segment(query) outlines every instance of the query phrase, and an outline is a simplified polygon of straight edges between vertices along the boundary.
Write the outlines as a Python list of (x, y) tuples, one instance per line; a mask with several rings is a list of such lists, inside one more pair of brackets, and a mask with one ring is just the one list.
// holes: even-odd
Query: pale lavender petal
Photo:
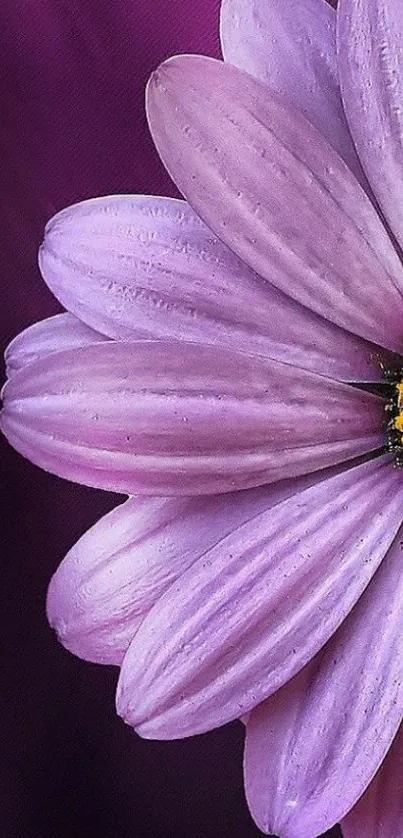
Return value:
[(274, 506), (286, 498), (323, 479), (341, 467), (335, 467), (325, 471), (287, 480), (265, 487), (216, 496), (187, 498), (131, 498), (104, 517), (82, 537), (69, 552), (51, 580), (47, 603), (48, 619), (64, 646), (81, 658), (101, 663), (120, 664), (134, 635), (142, 620), (161, 595), (189, 566), (234, 529), (257, 514)]
[(389, 752), (381, 768), (364, 794), (346, 817), (342, 820), (342, 831), (344, 838), (395, 838), (403, 834), (403, 730), (401, 726)]
[(403, 7), (399, 0), (338, 0), (338, 46), (340, 79), (344, 105), (351, 132), (362, 164), (376, 197), (391, 228), (402, 246), (403, 242), (403, 208), (401, 196), (401, 186), (403, 175)]
[(5, 351), (6, 372), (9, 377), (22, 368), (43, 356), (67, 349), (85, 346), (104, 341), (105, 337), (87, 326), (70, 313), (62, 313), (35, 323), (16, 336), (10, 343)]
[(221, 7), (221, 42), (224, 59), (259, 79), (281, 94), (287, 103), (298, 109), (326, 138), (361, 181), (365, 184), (365, 178), (352, 141), (344, 114), (340, 93), (336, 51), (336, 13), (325, 0), (272, 0), (264, 2), (260, 0), (223, 0)]
[(232, 66), (200, 56), (180, 56), (165, 62), (154, 74), (149, 82), (147, 96), (148, 117), (155, 144), (168, 170), (182, 192), (209, 227), (251, 267), (263, 277), (311, 309), (350, 331), (395, 351), (401, 350), (403, 334), (402, 266), (373, 206), (346, 165), (315, 128), (266, 86)]
[(159, 600), (141, 625), (123, 661), (117, 695), (118, 713), (145, 738), (167, 739), (193, 735), (223, 724), (244, 714), (285, 683), (311, 659), (343, 621), (365, 588), (385, 554), (400, 525), (403, 494), (402, 474), (392, 466), (387, 455), (309, 488), (246, 523), (192, 565)]
[(66, 308), (94, 328), (112, 338), (125, 341), (142, 338), (188, 340), (249, 351), (346, 380), (375, 380), (380, 378), (380, 363), (389, 366), (390, 362), (379, 349), (332, 324), (297, 303), (249, 269), (224, 245), (217, 239), (185, 202), (167, 198), (123, 195), (90, 200), (64, 210), (49, 222), (40, 255), (41, 272), (50, 289)]
[(37, 361), (13, 376), (3, 390), (4, 409), (0, 420), (4, 434), (16, 449), (39, 466), (60, 476), (100, 488), (132, 494), (207, 494), (246, 488), (324, 468), (382, 446), (385, 441), (382, 425), (384, 417), (382, 398), (330, 379), (271, 360), (195, 343), (166, 342), (106, 343), (60, 352)]
[[(315, 660), (292, 682), (251, 713), (247, 728), (245, 759), (245, 781), (247, 798), (255, 820), (264, 831), (295, 838), (312, 838), (321, 834), (344, 817), (367, 787), (385, 756), (399, 727), (403, 712), (403, 657), (399, 652), (403, 627), (402, 565), (402, 528), (378, 571), (349, 617)], [(363, 821), (358, 835), (368, 838), (372, 835), (397, 837), (401, 832), (370, 832)], [(365, 559), (358, 539), (355, 560), (357, 566)], [(397, 486), (396, 499), (402, 499), (402, 485)], [(383, 501), (379, 495), (379, 509), (384, 512)], [(376, 517), (381, 513), (368, 510), (368, 514)], [(390, 536), (396, 534), (396, 518)], [(368, 516), (367, 527), (372, 526)]]

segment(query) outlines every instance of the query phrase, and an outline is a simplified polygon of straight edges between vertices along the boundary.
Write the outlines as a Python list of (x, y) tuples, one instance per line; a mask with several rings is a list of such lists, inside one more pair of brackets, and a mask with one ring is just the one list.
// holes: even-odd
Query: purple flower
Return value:
[(6, 356), (10, 378), (4, 389), (3, 430), (15, 448), (43, 468), (78, 482), (129, 494), (166, 496), (127, 500), (89, 531), (68, 554), (49, 586), (48, 615), (64, 645), (86, 659), (119, 664), (118, 712), (145, 737), (167, 739), (196, 734), (242, 716), (246, 722), (245, 781), (250, 810), (261, 829), (292, 838), (315, 836), (342, 818), (346, 838), (366, 834), (388, 838), (402, 829), (395, 779), (400, 773), (402, 738), (398, 733), (403, 711), (403, 661), (397, 652), (403, 620), (401, 569), (403, 476), (394, 463), (402, 458), (401, 419), (403, 272), (400, 258), (403, 230), (398, 208), (402, 150), (400, 57), (403, 17), (396, 0), (385, 9), (379, 0), (341, 0), (338, 13), (339, 72), (348, 127), (341, 103), (335, 48), (335, 13), (319, 0), (284, 3), (273, 0), (265, 13), (254, 0), (223, 0), (221, 40), (227, 64), (193, 55), (168, 60), (150, 78), (147, 95), (148, 122), (163, 162), (187, 201), (124, 195), (84, 202), (57, 214), (48, 225), (39, 260), (44, 279), (69, 312), (32, 327), (13, 341)]

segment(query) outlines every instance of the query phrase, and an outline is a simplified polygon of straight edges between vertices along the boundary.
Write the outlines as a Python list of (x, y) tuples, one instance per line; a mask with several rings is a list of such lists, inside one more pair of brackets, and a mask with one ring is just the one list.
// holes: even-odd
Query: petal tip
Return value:
[(49, 584), (46, 599), (46, 615), (49, 625), (55, 632), (59, 641), (63, 644), (63, 639), (66, 635), (66, 622), (61, 615), (60, 610), (61, 612), (60, 594), (58, 580), (59, 575), (57, 571), (52, 577)]
[(178, 63), (181, 64), (183, 59), (187, 56), (179, 55), (174, 55), (161, 62), (155, 70), (150, 75), (147, 85), (147, 90), (156, 89), (164, 92), (166, 88), (165, 84), (170, 75), (170, 71), (175, 68)]

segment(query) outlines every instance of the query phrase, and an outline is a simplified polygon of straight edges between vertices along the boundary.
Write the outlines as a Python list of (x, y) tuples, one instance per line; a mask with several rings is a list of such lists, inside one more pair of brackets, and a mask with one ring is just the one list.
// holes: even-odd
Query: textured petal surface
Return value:
[(168, 739), (192, 735), (223, 724), (245, 713), (289, 680), (320, 648), (345, 618), (376, 570), (400, 524), (403, 493), (402, 477), (399, 471), (391, 467), (389, 457), (383, 457), (324, 481), (287, 500), (243, 525), (195, 563), (161, 598), (141, 625), (123, 661), (117, 696), (118, 711), (143, 737)]
[(119, 664), (143, 618), (162, 594), (189, 566), (234, 529), (254, 516), (334, 472), (334, 468), (319, 473), (276, 483), (271, 486), (215, 496), (194, 498), (131, 498), (104, 517), (82, 537), (69, 552), (51, 580), (47, 603), (48, 619), (64, 646), (82, 658), (101, 663)]
[(198, 56), (182, 56), (167, 61), (152, 75), (147, 92), (148, 118), (155, 143), (164, 163), (184, 195), (212, 230), (261, 276), (324, 317), (367, 339), (396, 351), (402, 348), (402, 266), (373, 206), (346, 165), (315, 128), (297, 112), (287, 107), (278, 95), (247, 74), (227, 64)]
[(379, 349), (332, 324), (297, 303), (249, 269), (218, 240), (185, 202), (172, 199), (124, 195), (87, 201), (62, 211), (48, 224), (44, 243), (40, 252), (40, 266), (46, 282), (63, 305), (94, 328), (115, 339), (132, 340), (138, 337), (187, 340), (240, 349), (287, 362), (346, 380), (374, 380), (380, 377), (380, 362), (390, 365)]
[(391, 228), (399, 241), (403, 245), (403, 210), (401, 196), (401, 186), (403, 174), (403, 9), (400, 0), (340, 0), (338, 7), (338, 45), (340, 76), (344, 105), (351, 132), (362, 163), (377, 199)]
[(246, 488), (313, 471), (359, 455), (385, 443), (381, 428), (384, 412), (381, 398), (341, 383), (278, 362), (193, 343), (160, 342), (106, 343), (54, 354), (36, 362), (12, 377), (3, 390), (4, 408), (1, 419), (3, 431), (13, 446), (39, 466), (66, 478), (113, 491), (155, 494), (203, 494)]
[[(61, 650), (44, 618), (44, 592), (57, 562), (83, 531), (117, 502), (102, 492), (91, 492), (47, 475), (19, 458), (0, 433), (1, 533), (2, 658), (0, 835), (4, 838), (160, 838), (191, 838), (195, 831), (202, 838), (218, 838), (222, 830), (253, 838), (254, 829), (245, 811), (239, 764), (239, 740), (231, 731), (203, 743), (189, 741), (185, 755), (183, 743), (167, 748), (161, 758), (113, 717), (113, 694), (116, 672), (84, 664)], [(218, 0), (129, 0), (6, 0), (0, 3), (0, 142), (1, 246), (0, 251), (2, 348), (29, 324), (61, 311), (35, 269), (44, 224), (57, 210), (85, 197), (126, 191), (177, 194), (154, 149), (144, 118), (144, 85), (149, 73), (171, 52), (218, 52)], [(224, 750), (229, 761), (238, 760), (229, 782), (214, 764)]]
[(70, 313), (64, 313), (43, 320), (30, 326), (14, 338), (5, 350), (6, 373), (8, 377), (34, 361), (49, 354), (67, 349), (91, 345), (104, 341), (105, 337), (87, 326)]
[[(403, 628), (402, 543), (403, 533), (401, 529), (394, 543), (372, 581), (347, 620), (318, 657), (292, 682), (251, 713), (247, 727), (245, 759), (246, 794), (252, 812), (260, 828), (288, 838), (314, 838), (341, 819), (365, 790), (384, 757), (398, 729), (403, 712), (403, 656), (397, 653)], [(355, 557), (356, 566), (365, 560), (360, 548)], [(363, 822), (359, 836), (371, 837)], [(395, 497), (402, 501), (402, 485)], [(397, 530), (392, 526), (391, 535)], [(401, 834), (399, 829), (392, 836)]]
[(401, 727), (381, 768), (365, 793), (347, 816), (342, 821), (342, 831), (344, 838), (396, 838), (403, 833), (403, 797), (402, 793), (403, 781), (403, 732)]
[(280, 93), (289, 104), (300, 110), (321, 132), (360, 179), (365, 180), (348, 128), (341, 101), (336, 54), (336, 13), (325, 0), (270, 0), (266, 3), (259, 0), (223, 0), (221, 7), (221, 42), (224, 59), (261, 80)]

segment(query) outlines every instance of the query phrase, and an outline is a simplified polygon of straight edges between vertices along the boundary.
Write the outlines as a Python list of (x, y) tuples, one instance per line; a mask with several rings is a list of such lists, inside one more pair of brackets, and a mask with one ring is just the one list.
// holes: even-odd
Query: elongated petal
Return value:
[(82, 658), (101, 663), (120, 664), (141, 621), (166, 589), (193, 563), (239, 525), (335, 471), (335, 467), (325, 471), (255, 489), (209, 497), (191, 498), (131, 498), (103, 518), (83, 536), (69, 552), (51, 580), (47, 603), (48, 618), (63, 645)]
[(30, 326), (14, 338), (5, 350), (6, 373), (9, 377), (22, 368), (36, 360), (49, 354), (67, 349), (85, 346), (104, 341), (105, 337), (87, 326), (70, 313), (64, 313), (43, 320)]
[(249, 351), (346, 380), (372, 380), (380, 377), (380, 361), (386, 366), (390, 365), (377, 348), (331, 324), (291, 299), (250, 270), (217, 239), (185, 202), (172, 199), (124, 195), (86, 201), (61, 212), (48, 224), (40, 256), (41, 271), (51, 290), (67, 308), (94, 328), (114, 339), (127, 340), (142, 338), (188, 340)]
[(296, 108), (317, 127), (345, 161), (360, 180), (365, 180), (349, 131), (341, 102), (336, 53), (336, 13), (325, 0), (272, 0), (265, 2), (258, 0), (223, 0), (221, 7), (221, 42), (224, 59), (259, 79), (281, 94), (288, 103)]
[(342, 822), (342, 828), (343, 838), (395, 838), (403, 833), (403, 797), (402, 793), (403, 781), (403, 731), (401, 727), (381, 768), (365, 793)]
[(340, 0), (338, 7), (338, 45), (340, 78), (344, 105), (351, 132), (359, 155), (369, 181), (390, 226), (402, 246), (403, 243), (403, 210), (401, 198), (401, 186), (403, 175), (403, 115), (402, 111), (403, 91), (403, 50), (403, 8), (398, 0)]
[(324, 481), (289, 499), (246, 523), (196, 562), (161, 598), (141, 625), (123, 661), (117, 697), (118, 712), (146, 738), (173, 738), (192, 735), (223, 724), (247, 712), (292, 677), (320, 648), (345, 618), (375, 572), (400, 524), (403, 493), (401, 473), (391, 467), (389, 457), (382, 457)]
[[(403, 627), (403, 603), (401, 566), (403, 529), (397, 538), (369, 586), (347, 620), (314, 662), (295, 680), (251, 713), (247, 727), (245, 759), (246, 794), (254, 817), (264, 831), (295, 838), (312, 838), (321, 834), (344, 816), (365, 790), (385, 756), (398, 729), (403, 713), (403, 657), (398, 653)], [(362, 822), (360, 836), (371, 836)], [(402, 499), (402, 485), (396, 495)]]
[(385, 443), (382, 431), (383, 405), (381, 398), (337, 382), (278, 362), (199, 344), (149, 341), (126, 344), (107, 342), (93, 346), (61, 352), (40, 360), (15, 375), (3, 388), (4, 408), (1, 419), (3, 431), (15, 448), (41, 467), (72, 480), (114, 491), (153, 494), (206, 494), (251, 487), (319, 469), (359, 455)]
[(212, 230), (261, 276), (324, 317), (365, 338), (399, 352), (402, 344), (402, 267), (374, 208), (348, 168), (315, 128), (264, 85), (235, 67), (199, 56), (183, 56), (168, 60), (153, 75), (148, 85), (147, 102), (149, 123), (158, 150), (168, 170), (187, 199)]

